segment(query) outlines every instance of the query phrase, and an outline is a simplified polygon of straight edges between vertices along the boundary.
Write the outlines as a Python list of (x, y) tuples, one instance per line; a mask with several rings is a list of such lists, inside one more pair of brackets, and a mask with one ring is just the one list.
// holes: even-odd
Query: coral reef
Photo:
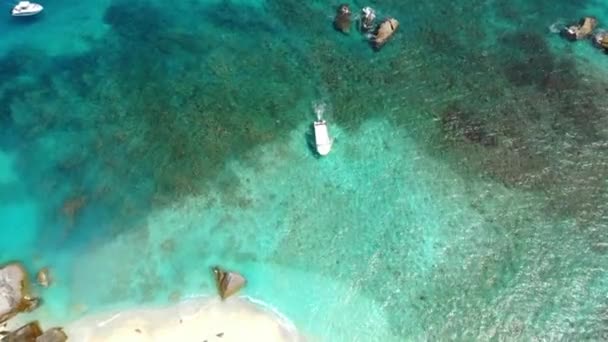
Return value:
[[(404, 341), (417, 335), (404, 329), (414, 323), (429, 334), (419, 339), (477, 339), (471, 331), (495, 326), (500, 337), (532, 339), (547, 329), (568, 324), (541, 313), (554, 307), (553, 299), (566, 307), (570, 301), (554, 293), (584, 280), (589, 302), (598, 300), (595, 275), (586, 275), (569, 260), (550, 257), (569, 245), (576, 246), (584, 263), (605, 261), (607, 205), (606, 81), (590, 72), (587, 62), (545, 32), (547, 23), (565, 15), (582, 16), (586, 2), (514, 1), (499, 0), (490, 4), (481, 1), (383, 2), (383, 7), (407, 28), (407, 39), (393, 40), (395, 48), (379, 54), (359, 48), (362, 42), (330, 34), (334, 8), (318, 1), (270, 0), (261, 8), (228, 1), (207, 4), (112, 2), (102, 19), (110, 30), (92, 41), (90, 52), (52, 56), (32, 48), (16, 48), (0, 56), (0, 148), (18, 154), (16, 170), (24, 180), (27, 194), (39, 199), (45, 222), (40, 225), (41, 251), (103, 242), (140, 229), (139, 243), (150, 241), (143, 218), (149, 210), (170, 207), (194, 195), (229, 208), (252, 209), (262, 200), (240, 192), (242, 179), (228, 166), (233, 160), (262, 169), (267, 167), (255, 150), (278, 141), (307, 120), (310, 103), (321, 98), (331, 105), (331, 120), (348, 135), (358, 136), (367, 122), (383, 119), (415, 141), (422, 154), (450, 167), (469, 192), (455, 199), (460, 208), (474, 208), (482, 218), (478, 226), (464, 227), (447, 212), (438, 212), (448, 230), (472, 230), (477, 240), (456, 242), (460, 248), (442, 245), (424, 236), (429, 222), (384, 222), (385, 226), (374, 228), (374, 250), (350, 250), (337, 247), (371, 244), (357, 229), (361, 222), (317, 230), (297, 208), (288, 209), (283, 223), (290, 227), (280, 250), (274, 251), (268, 260), (239, 246), (239, 240), (225, 247), (222, 255), (310, 269), (348, 283), (355, 274), (363, 277), (351, 290), (383, 303), (395, 331)], [(462, 262), (462, 269), (444, 261), (423, 275), (415, 273), (423, 262), (409, 254), (405, 235), (433, 253)], [(169, 286), (152, 266), (134, 271), (140, 301), (155, 299), (155, 292)], [(366, 205), (369, 201), (346, 189), (332, 189), (323, 194), (355, 215), (368, 207), (349, 206), (351, 197)], [(391, 169), (369, 175), (370, 180), (386, 175), (400, 180), (420, 159), (410, 159)], [(182, 244), (176, 239), (153, 245), (169, 258)], [(128, 286), (118, 283), (106, 300), (130, 300)], [(400, 211), (412, 210), (413, 204), (381, 198), (379, 209), (392, 205)], [(589, 339), (601, 339), (601, 324), (586, 323)], [(522, 205), (502, 194), (503, 187), (530, 200)], [(412, 288), (412, 283), (427, 287), (424, 293), (399, 293), (395, 290)], [(358, 150), (344, 143), (345, 154), (356, 163)], [(491, 310), (526, 314), (506, 320)], [(570, 269), (573, 273), (552, 278), (550, 270)], [(57, 238), (57, 228), (70, 225), (68, 237)], [(383, 154), (395, 149), (393, 137), (387, 137)], [(494, 185), (485, 192), (475, 188), (482, 179)], [(535, 308), (524, 299), (540, 297)], [(554, 222), (574, 222), (567, 229)], [(420, 203), (438, 200), (428, 194)], [(411, 270), (402, 266), (404, 260), (411, 260)], [(541, 226), (538, 216), (550, 223)], [(468, 249), (479, 254), (462, 255)], [(176, 15), (191, 10), (192, 16)], [(383, 287), (390, 276), (391, 288)], [(400, 193), (405, 199), (410, 188)], [(330, 231), (331, 238), (319, 239)]]

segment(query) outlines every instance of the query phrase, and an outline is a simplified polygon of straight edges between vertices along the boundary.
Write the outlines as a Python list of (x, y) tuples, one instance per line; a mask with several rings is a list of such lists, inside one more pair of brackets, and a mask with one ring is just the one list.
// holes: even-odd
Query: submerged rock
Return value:
[(399, 22), (393, 18), (386, 18), (378, 27), (375, 35), (372, 39), (372, 44), (374, 48), (378, 50), (378, 49), (382, 48), (395, 32), (399, 26)]
[(214, 267), (213, 270), (215, 276), (219, 294), (222, 299), (224, 299), (232, 295), (237, 292), (246, 285), (246, 279), (240, 274), (236, 272), (227, 271), (222, 269), (218, 267)]
[(37, 274), (37, 278), (38, 284), (45, 288), (49, 286), (51, 281), (49, 273), (49, 269), (47, 267), (43, 267)]
[(87, 196), (79, 195), (80, 196), (71, 197), (64, 201), (62, 209), (63, 214), (67, 220), (70, 228), (75, 224), (77, 218), (82, 210), (86, 205), (88, 200)]
[(64, 342), (68, 340), (68, 336), (67, 335), (63, 330), (62, 328), (56, 327), (55, 328), (51, 328), (46, 331), (34, 341), (37, 342)]
[(584, 39), (590, 36), (597, 25), (597, 19), (594, 17), (585, 17), (580, 19), (578, 23), (569, 26), (564, 29), (562, 33), (567, 39), (574, 40), (579, 40)]
[(0, 268), (0, 323), (4, 322), (20, 312), (33, 310), (38, 306), (39, 302), (37, 299), (33, 299), (27, 295), (28, 281), (26, 272), (22, 265), (18, 263), (11, 263)]
[(351, 20), (351, 13), (350, 9), (347, 4), (343, 4), (338, 7), (336, 15), (334, 21), (334, 25), (336, 29), (342, 32), (347, 34), (350, 32)]
[(43, 333), (38, 321), (34, 321), (27, 324), (8, 334), (1, 339), (0, 338), (0, 342), (36, 342), (38, 337), (42, 335)]

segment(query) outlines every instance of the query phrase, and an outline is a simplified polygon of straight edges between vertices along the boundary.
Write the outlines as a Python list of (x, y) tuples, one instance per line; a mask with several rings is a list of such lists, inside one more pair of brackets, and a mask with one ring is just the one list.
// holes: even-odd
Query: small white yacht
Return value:
[(31, 16), (35, 15), (39, 13), (43, 10), (43, 6), (39, 4), (27, 1), (21, 1), (13, 8), (12, 12), (12, 16)]
[(319, 112), (317, 115), (317, 120), (313, 122), (315, 137), (316, 149), (320, 156), (326, 156), (330, 152), (332, 145), (333, 141), (330, 137), (326, 120), (322, 119), (322, 118)]

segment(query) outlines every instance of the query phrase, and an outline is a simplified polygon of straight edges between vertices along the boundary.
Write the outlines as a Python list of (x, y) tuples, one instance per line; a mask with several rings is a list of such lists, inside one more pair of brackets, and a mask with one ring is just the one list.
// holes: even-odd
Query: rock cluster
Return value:
[[(394, 18), (388, 17), (383, 20), (376, 26), (375, 26), (374, 22), (376, 18), (376, 12), (370, 7), (364, 7), (361, 11), (359, 22), (359, 30), (368, 38), (369, 42), (374, 49), (378, 50), (382, 48), (394, 34), (399, 26), (399, 22)], [(348, 5), (342, 3), (337, 9), (334, 21), (334, 27), (339, 31), (346, 34), (350, 33), (351, 21), (351, 11)]]
[(580, 19), (578, 22), (562, 27), (560, 31), (561, 35), (572, 41), (577, 41), (591, 38), (592, 43), (598, 48), (608, 53), (608, 32), (604, 29), (597, 29), (598, 25), (598, 21), (595, 17), (587, 16)]
[(44, 332), (41, 328), (38, 321), (33, 321), (21, 327), (14, 331), (7, 334), (0, 339), (0, 342), (65, 342), (68, 338), (61, 328), (51, 328)]
[[(4, 323), (16, 315), (22, 312), (28, 312), (37, 308), (41, 302), (40, 298), (31, 296), (29, 292), (30, 285), (27, 273), (22, 264), (14, 262), (0, 267), (0, 323)], [(33, 321), (24, 325), (17, 329), (10, 332), (6, 331), (0, 332), (0, 342), (63, 342), (67, 341), (67, 336), (61, 328), (51, 328), (44, 333), (37, 321)], [(48, 287), (50, 283), (49, 268), (43, 268), (38, 272), (37, 277), (38, 283), (44, 287)]]

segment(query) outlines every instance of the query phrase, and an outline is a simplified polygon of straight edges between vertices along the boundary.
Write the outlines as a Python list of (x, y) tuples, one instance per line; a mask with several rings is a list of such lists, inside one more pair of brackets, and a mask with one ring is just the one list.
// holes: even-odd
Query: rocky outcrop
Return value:
[(236, 272), (227, 271), (222, 269), (218, 267), (214, 267), (213, 269), (219, 294), (222, 299), (225, 299), (237, 292), (246, 285), (246, 279), (240, 274)]
[(38, 271), (37, 276), (37, 280), (39, 285), (46, 288), (50, 285), (51, 281), (51, 280), (48, 267), (45, 267)]
[(43, 334), (42, 330), (37, 320), (29, 323), (10, 333), (3, 337), (0, 342), (36, 342), (37, 338)]
[(350, 9), (347, 4), (343, 4), (338, 7), (336, 15), (334, 21), (334, 27), (339, 31), (346, 34), (350, 33), (351, 21), (351, 13)]
[(597, 25), (597, 19), (594, 17), (584, 17), (576, 24), (571, 25), (565, 28), (562, 33), (565, 37), (571, 40), (579, 40), (587, 38), (592, 34)]
[(38, 321), (33, 321), (21, 327), (14, 331), (8, 333), (0, 339), (0, 342), (66, 342), (68, 338), (62, 328), (53, 328), (49, 329), (43, 333), (43, 332)]
[(399, 26), (399, 22), (393, 18), (386, 18), (378, 27), (375, 35), (372, 39), (372, 44), (374, 48), (378, 50), (378, 49), (382, 48), (393, 35)]
[(63, 330), (64, 329), (56, 327), (47, 330), (40, 336), (34, 341), (37, 342), (64, 342), (68, 340), (68, 336), (67, 335)]
[(27, 277), (27, 273), (22, 265), (18, 263), (10, 263), (0, 268), (0, 323), (4, 322), (20, 312), (31, 311), (37, 308), (40, 304), (40, 299), (28, 295), (29, 282)]

